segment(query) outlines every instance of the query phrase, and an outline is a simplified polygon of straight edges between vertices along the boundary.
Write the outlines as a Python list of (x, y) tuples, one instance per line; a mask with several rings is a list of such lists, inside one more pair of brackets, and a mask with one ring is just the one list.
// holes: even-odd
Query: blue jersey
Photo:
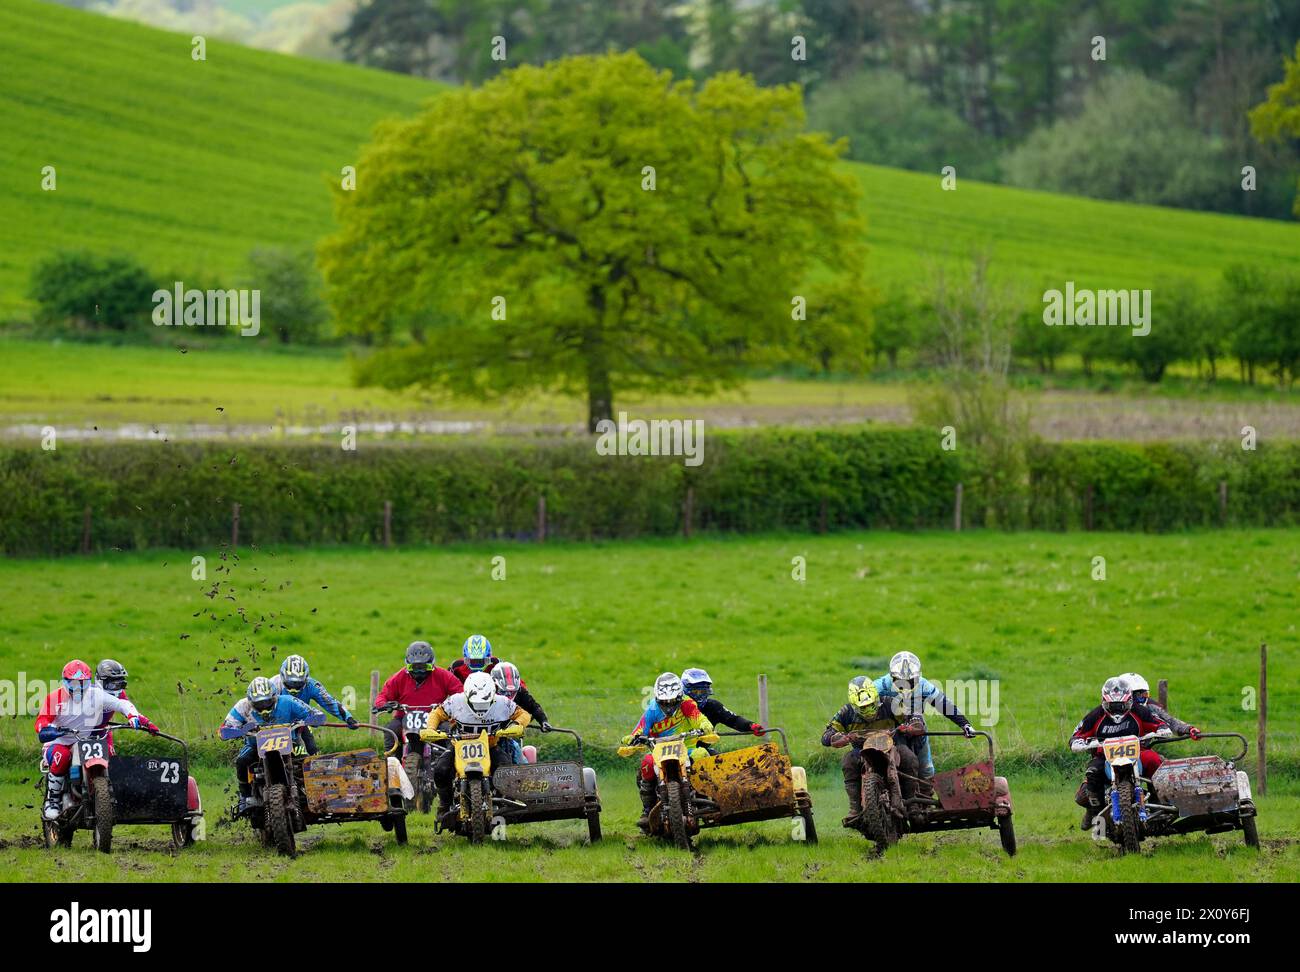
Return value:
[(310, 705), (313, 701), (321, 709), (342, 721), (346, 722), (350, 716), (342, 704), (332, 696), (318, 680), (309, 677), (302, 690), (294, 691), (285, 687), (281, 676), (277, 674), (270, 679), (274, 687), (283, 695), (288, 695)]
[[(276, 696), (274, 705), (268, 712), (258, 712), (246, 697), (236, 702), (226, 717), (218, 733), (224, 739), (239, 738), (250, 724), (267, 725), (303, 722), (309, 725), (322, 725), (327, 719), (326, 714), (314, 710), (305, 703), (285, 692)], [(243, 751), (249, 751), (253, 745), (253, 736), (245, 736)]]
[[(894, 687), (891, 676), (887, 674), (873, 681), (880, 696), (881, 710), (890, 714), (902, 721), (918, 716), (923, 717), (926, 704), (930, 705), (959, 727), (968, 725), (969, 721), (937, 686), (922, 677), (913, 691), (905, 694)], [(912, 736), (905, 739), (918, 757), (923, 778), (933, 776), (935, 772), (928, 736)]]

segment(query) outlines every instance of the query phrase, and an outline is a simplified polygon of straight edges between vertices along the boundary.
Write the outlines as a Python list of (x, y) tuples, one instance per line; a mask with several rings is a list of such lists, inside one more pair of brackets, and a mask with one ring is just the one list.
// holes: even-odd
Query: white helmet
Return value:
[(654, 696), (656, 701), (662, 707), (671, 712), (681, 703), (684, 692), (681, 680), (675, 673), (666, 672), (657, 677), (654, 687)]
[(900, 651), (891, 658), (889, 665), (889, 672), (894, 688), (904, 692), (914, 690), (917, 686), (921, 677), (921, 664), (917, 656), (909, 651)]
[(464, 692), (468, 706), (475, 714), (482, 716), (486, 714), (497, 697), (496, 686), (492, 676), (486, 672), (476, 672), (469, 675), (464, 684)]
[(1133, 672), (1129, 672), (1118, 677), (1127, 684), (1130, 691), (1134, 693), (1141, 692), (1149, 694), (1150, 690), (1148, 683), (1140, 674)]

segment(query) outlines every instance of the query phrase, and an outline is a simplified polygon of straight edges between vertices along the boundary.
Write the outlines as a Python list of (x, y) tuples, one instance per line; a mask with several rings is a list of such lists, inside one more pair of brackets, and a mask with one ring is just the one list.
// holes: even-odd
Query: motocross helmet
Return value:
[(104, 690), (115, 695), (126, 690), (128, 671), (118, 662), (112, 659), (102, 659), (96, 667), (96, 679)]
[(700, 668), (688, 668), (681, 674), (681, 682), (686, 695), (698, 703), (707, 699), (711, 693), (712, 682), (708, 672)]
[(1139, 673), (1131, 672), (1119, 676), (1127, 685), (1133, 697), (1134, 704), (1145, 704), (1149, 697), (1150, 690), (1147, 682)]
[(484, 669), (492, 655), (492, 647), (486, 636), (475, 634), (468, 637), (462, 645), (462, 655), (470, 670), (476, 672)]
[(435, 655), (432, 647), (427, 641), (414, 641), (409, 645), (405, 655), (406, 671), (419, 684), (430, 674), (435, 663)]
[(513, 701), (517, 694), (521, 685), (521, 679), (518, 669), (514, 664), (504, 661), (499, 661), (493, 668), (490, 674), (495, 684), (498, 693)]
[(868, 676), (863, 675), (853, 678), (848, 684), (848, 701), (860, 714), (867, 718), (874, 717), (879, 707), (879, 693), (872, 679)]
[(1115, 677), (1107, 680), (1104, 684), (1102, 690), (1102, 706), (1105, 711), (1114, 721), (1118, 721), (1122, 718), (1131, 710), (1133, 703), (1132, 695), (1126, 682), (1120, 677)]
[(889, 672), (894, 688), (903, 693), (911, 692), (918, 686), (921, 676), (921, 664), (917, 656), (909, 651), (900, 651), (891, 658), (889, 665)]
[(283, 687), (295, 696), (305, 688), (309, 677), (309, 665), (303, 656), (296, 654), (286, 657), (280, 668), (280, 674)]
[(676, 674), (671, 672), (666, 672), (657, 677), (653, 689), (655, 701), (666, 715), (670, 715), (677, 710), (683, 699), (683, 683)]
[(247, 691), (247, 697), (255, 711), (259, 713), (268, 713), (274, 708), (277, 695), (277, 691), (271, 680), (263, 676), (257, 676), (250, 682)]
[(62, 684), (73, 700), (79, 701), (83, 697), (85, 690), (94, 682), (94, 676), (86, 662), (75, 659), (66, 664), (62, 671)]
[(464, 687), (464, 692), (467, 704), (474, 713), (481, 717), (486, 715), (497, 697), (496, 684), (490, 674), (485, 672), (474, 672), (467, 677)]

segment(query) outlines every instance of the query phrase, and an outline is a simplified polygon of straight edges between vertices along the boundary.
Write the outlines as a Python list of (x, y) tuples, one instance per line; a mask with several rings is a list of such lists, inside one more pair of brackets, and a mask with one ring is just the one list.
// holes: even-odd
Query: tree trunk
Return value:
[(588, 431), (592, 434), (596, 434), (598, 423), (603, 420), (612, 420), (612, 393), (609, 372), (603, 360), (597, 361), (589, 359), (587, 381), (588, 411)]

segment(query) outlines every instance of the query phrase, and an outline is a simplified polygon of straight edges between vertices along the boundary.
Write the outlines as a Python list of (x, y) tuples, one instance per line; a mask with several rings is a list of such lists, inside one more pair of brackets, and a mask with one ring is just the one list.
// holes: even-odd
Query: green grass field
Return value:
[[(228, 573), (216, 550), (0, 562), (8, 604), (0, 625), (0, 670), (9, 679), (51, 679), (70, 655), (115, 656), (133, 672), (132, 696), (158, 723), (195, 744), (213, 825), (229, 798), (214, 728), (245, 681), (291, 651), (303, 652), (330, 688), (366, 699), (369, 671), (394, 671), (408, 640), (425, 636), (446, 663), (470, 631), (487, 632), (500, 655), (518, 663), (554, 721), (582, 731), (602, 778), (609, 843), (593, 850), (580, 847), (580, 823), (513, 829), (519, 847), (472, 850), (417, 823), (406, 857), (390, 846), (375, 825), (313, 832), (311, 852), (295, 865), (269, 859), (242, 832), (213, 827), (211, 844), (175, 862), (160, 850), (161, 832), (141, 831), (144, 844), (106, 862), (79, 848), (60, 875), (85, 879), (219, 877), (262, 880), (326, 876), (354, 879), (501, 873), (522, 867), (540, 879), (855, 879), (869, 859), (862, 840), (838, 827), (844, 801), (817, 738), (853, 673), (881, 671), (893, 651), (915, 649), (932, 679), (997, 681), (998, 705), (974, 706), (999, 740), (1003, 771), (1011, 777), (1023, 852), (1013, 863), (1002, 859), (994, 834), (978, 832), (909, 839), (879, 867), (881, 876), (943, 880), (1294, 880), (1300, 873), (1300, 812), (1296, 608), (1300, 550), (1295, 531), (1245, 531), (1163, 536), (1092, 534), (855, 534), (581, 545), (478, 545), (446, 549), (245, 551)], [(1151, 869), (1120, 861), (1078, 832), (1065, 739), (1108, 675), (1133, 669), (1170, 682), (1171, 708), (1205, 728), (1253, 733), (1255, 714), (1244, 706), (1257, 677), (1259, 641), (1270, 643), (1271, 793), (1261, 801), (1262, 866), (1231, 835), (1161, 843), (1151, 850)], [(632, 835), (636, 807), (629, 766), (610, 755), (657, 673), (694, 664), (707, 666), (724, 701), (752, 715), (759, 671), (770, 678), (772, 721), (787, 728), (795, 758), (818, 774), (815, 799), (824, 842), (817, 850), (786, 846), (786, 827), (776, 822), (709, 834), (700, 858), (679, 857)], [(56, 864), (34, 845), (31, 720), (3, 719), (0, 876), (34, 881)], [(964, 761), (974, 752), (965, 741), (938, 743), (941, 765)], [(207, 582), (189, 579), (194, 555), (209, 556)], [(1090, 580), (1092, 556), (1107, 559), (1107, 581)], [(790, 579), (794, 556), (807, 557), (807, 581)], [(506, 579), (491, 580), (491, 557), (506, 557)]]
[[(159, 274), (237, 274), (254, 245), (313, 243), (333, 227), (327, 186), (357, 155), (377, 120), (412, 114), (439, 87), (411, 77), (273, 54), (212, 40), (204, 63), (191, 60), (188, 37), (32, 0), (9, 0), (0, 11), (0, 95), (10, 159), (0, 172), (0, 202), (9, 217), (0, 262), (0, 319), (30, 312), (26, 294), (31, 265), (51, 250), (76, 247), (133, 253)], [(1239, 261), (1265, 265), (1300, 262), (1300, 225), (1087, 200), (963, 181), (955, 191), (942, 191), (938, 176), (847, 163), (863, 187), (873, 283), (928, 284), (932, 266), (988, 247), (995, 276), (1033, 289), (1074, 279), (1080, 286), (1148, 286), (1162, 275), (1215, 277), (1225, 263)], [(42, 167), (56, 166), (58, 190), (41, 190)]]

